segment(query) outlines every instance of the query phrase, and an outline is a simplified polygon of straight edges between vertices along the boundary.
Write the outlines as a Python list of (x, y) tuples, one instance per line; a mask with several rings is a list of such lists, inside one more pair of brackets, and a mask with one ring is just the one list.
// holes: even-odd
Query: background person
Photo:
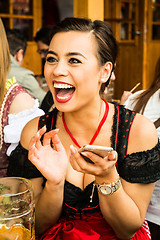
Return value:
[(20, 30), (16, 29), (8, 29), (6, 31), (11, 57), (11, 65), (10, 70), (8, 76), (8, 78), (15, 77), (17, 81), (17, 83), (23, 87), (25, 89), (36, 99), (38, 99), (40, 104), (44, 98), (46, 94), (46, 93), (40, 86), (35, 77), (33, 72), (28, 69), (22, 67), (23, 62), (26, 49), (27, 45), (27, 42), (24, 36)]
[[(25, 126), (21, 138), (21, 142), (14, 151), (10, 159), (9, 175), (21, 175), (32, 178), (35, 191), (36, 207), (36, 230), (38, 234), (44, 234), (39, 239), (113, 239), (123, 239), (150, 240), (149, 231), (145, 218), (146, 212), (156, 180), (160, 177), (160, 154), (157, 133), (153, 123), (143, 116), (116, 104), (108, 103), (100, 98), (100, 92), (102, 85), (109, 81), (117, 55), (117, 43), (109, 26), (101, 21), (92, 21), (88, 19), (66, 18), (53, 29), (53, 35), (46, 58), (45, 71), (45, 77), (55, 102), (56, 109), (42, 117), (32, 120)], [(82, 155), (78, 154), (78, 148), (87, 143), (104, 146), (111, 146), (116, 150), (103, 158), (88, 152), (82, 154), (90, 158), (95, 164), (86, 162)], [(25, 161), (22, 153), (26, 154), (40, 172), (31, 171), (22, 165), (21, 158)], [(44, 133), (43, 140), (40, 138)], [(40, 130), (37, 132), (38, 126)]]
[[(47, 27), (42, 27), (42, 28), (38, 30), (34, 38), (34, 39), (37, 44), (37, 51), (40, 55), (43, 61), (44, 60), (45, 60), (49, 47), (49, 46), (51, 39), (51, 33), (53, 26), (45, 26)], [(45, 64), (45, 61), (44, 62)]]
[[(42, 76), (41, 76), (39, 81), (42, 81), (44, 73), (44, 66), (46, 58), (47, 53), (49, 48), (49, 46), (51, 39), (51, 32), (53, 27), (51, 26), (47, 26), (38, 30), (34, 38), (34, 39), (37, 44), (37, 51), (40, 55), (42, 60)], [(40, 107), (46, 112), (50, 111), (54, 106), (54, 103), (52, 95), (50, 91), (51, 90), (48, 90), (46, 95), (42, 102)], [(38, 78), (39, 80), (39, 77)]]
[(7, 81), (7, 78), (10, 66), (10, 56), (8, 44), (4, 27), (1, 18), (0, 20), (0, 177), (4, 177), (7, 176), (8, 156), (17, 145), (20, 140), (20, 135), (23, 128), (25, 124), (33, 118), (39, 116), (41, 116), (44, 112), (38, 108), (38, 100), (34, 100), (22, 87), (17, 84), (15, 78), (9, 79)]
[[(156, 65), (154, 78), (153, 81), (151, 85), (148, 89), (139, 91), (130, 96), (126, 102), (124, 103), (127, 108), (132, 109), (137, 112), (142, 114), (148, 118), (153, 122), (157, 122), (157, 126), (156, 124), (159, 140), (160, 138), (160, 58), (159, 58)], [(157, 181), (150, 203), (148, 208), (146, 217), (149, 222), (149, 228), (150, 226), (152, 240), (156, 240), (159, 239), (160, 235), (160, 181)], [(158, 120), (159, 118), (159, 122), (158, 124)]]

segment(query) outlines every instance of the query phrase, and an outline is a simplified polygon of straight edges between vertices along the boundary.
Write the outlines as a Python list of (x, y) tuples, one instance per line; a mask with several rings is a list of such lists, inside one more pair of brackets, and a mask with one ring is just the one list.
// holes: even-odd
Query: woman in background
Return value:
[(38, 108), (38, 102), (31, 97), (22, 87), (17, 84), (15, 78), (9, 79), (7, 81), (7, 78), (10, 66), (10, 54), (8, 44), (4, 27), (1, 18), (0, 20), (0, 177), (3, 177), (7, 176), (8, 159), (8, 155), (10, 155), (11, 151), (17, 146), (20, 139), (20, 135), (23, 128), (25, 124), (33, 118), (42, 115), (43, 111)]
[[(124, 103), (126, 107), (135, 111), (142, 114), (148, 118), (153, 122), (154, 122), (157, 129), (157, 131), (159, 139), (160, 139), (160, 58), (159, 58), (156, 65), (154, 77), (153, 81), (151, 85), (148, 89), (139, 91), (129, 97), (127, 101)], [(148, 208), (146, 217), (149, 223), (149, 228), (150, 226), (152, 240), (156, 240), (159, 239), (160, 235), (160, 181), (157, 181), (156, 185), (155, 186), (153, 194)]]
[[(23, 130), (20, 144), (12, 153), (10, 160), (9, 176), (15, 175), (32, 178), (36, 202), (36, 231), (40, 239), (56, 239), (73, 240), (78, 239), (87, 240), (92, 239), (116, 240), (120, 239), (149, 240), (150, 236), (148, 226), (145, 220), (146, 211), (153, 191), (155, 181), (160, 178), (160, 148), (156, 130), (152, 122), (141, 115), (128, 110), (121, 106), (107, 102), (100, 97), (100, 91), (104, 84), (108, 84), (116, 61), (118, 46), (111, 29), (108, 24), (98, 20), (93, 22), (89, 19), (67, 18), (54, 27), (51, 41), (45, 64), (45, 77), (53, 97), (56, 108), (51, 112), (41, 117), (30, 121)], [(115, 150), (103, 158), (91, 152), (78, 153), (78, 150), (85, 144), (91, 144), (111, 147)], [(24, 160), (26, 155), (39, 171), (35, 172), (33, 167), (29, 168), (28, 159)], [(88, 157), (93, 163), (87, 162), (84, 157)]]

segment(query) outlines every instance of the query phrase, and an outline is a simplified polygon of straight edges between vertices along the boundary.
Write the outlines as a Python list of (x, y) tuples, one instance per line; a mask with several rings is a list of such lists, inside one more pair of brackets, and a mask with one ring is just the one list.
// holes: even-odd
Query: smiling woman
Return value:
[[(56, 108), (51, 112), (28, 123), (23, 130), (21, 137), (21, 142), (11, 156), (8, 174), (31, 178), (33, 183), (36, 202), (36, 232), (39, 239), (68, 239), (72, 240), (101, 239), (116, 239), (150, 240), (149, 228), (145, 219), (146, 212), (156, 180), (160, 179), (160, 147), (155, 127), (148, 119), (117, 104), (108, 103), (100, 97), (100, 90), (109, 83), (116, 61), (118, 46), (111, 29), (106, 23), (97, 20), (93, 22), (89, 19), (67, 18), (53, 28), (52, 38), (47, 55), (44, 72), (47, 83), (53, 96)], [(92, 152), (84, 152), (80, 154), (78, 149), (85, 144), (91, 144), (110, 147), (114, 149), (105, 157), (99, 156)], [(85, 156), (92, 161), (87, 162)]]
[[(92, 98), (99, 95), (100, 88), (102, 83), (107, 80), (110, 76), (113, 64), (109, 60), (105, 65), (100, 67), (101, 62), (97, 60), (101, 58), (95, 54), (95, 50), (97, 44), (93, 35), (90, 31), (88, 32), (68, 31), (70, 32), (65, 32), (56, 34), (54, 38), (52, 38), (49, 51), (46, 58), (45, 70), (44, 70), (47, 82), (50, 89), (53, 94), (54, 101), (56, 106), (59, 110), (64, 111), (64, 108), (72, 107), (72, 103), (79, 108), (79, 104), (81, 103), (81, 108), (83, 103), (86, 104), (86, 100), (89, 103)], [(73, 88), (68, 91), (57, 91), (57, 86), (55, 90), (53, 83), (54, 84), (59, 84), (59, 89), (63, 85), (67, 90), (69, 85)], [(63, 45), (63, 51), (60, 49), (59, 51), (59, 44)], [(103, 73), (104, 77), (97, 78), (98, 73), (100, 77)], [(66, 93), (65, 98), (61, 98), (64, 93)], [(65, 103), (65, 105), (60, 104), (58, 103)], [(57, 95), (56, 93), (63, 93)], [(84, 91), (85, 88), (88, 91)], [(54, 46), (54, 49), (51, 47)]]

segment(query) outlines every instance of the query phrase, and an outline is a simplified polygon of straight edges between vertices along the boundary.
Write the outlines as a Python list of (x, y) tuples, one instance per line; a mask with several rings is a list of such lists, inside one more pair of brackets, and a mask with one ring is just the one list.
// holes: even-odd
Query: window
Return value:
[(152, 0), (152, 40), (160, 40), (160, 0)]
[(138, 16), (138, 7), (137, 0), (118, 0), (120, 1), (112, 0), (105, 0), (104, 3), (104, 20), (110, 24), (116, 36), (117, 40), (121, 41), (121, 42), (125, 41), (134, 42), (136, 37), (135, 36), (140, 34), (141, 33), (137, 30)]
[(0, 16), (2, 19), (5, 28), (16, 28), (22, 30), (28, 41), (32, 41), (33, 39), (33, 28), (34, 24), (33, 7), (33, 1), (35, 0), (0, 0)]

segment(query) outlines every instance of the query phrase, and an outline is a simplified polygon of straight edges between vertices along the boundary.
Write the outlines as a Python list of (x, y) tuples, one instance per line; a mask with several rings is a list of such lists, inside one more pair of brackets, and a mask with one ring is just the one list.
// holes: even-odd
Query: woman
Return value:
[[(142, 114), (147, 117), (153, 122), (154, 122), (157, 129), (157, 131), (159, 139), (160, 139), (160, 58), (159, 58), (156, 65), (154, 77), (153, 81), (151, 85), (148, 89), (136, 92), (136, 93), (129, 97), (125, 104), (126, 107), (135, 111)], [(159, 238), (160, 234), (160, 181), (157, 181), (156, 185), (155, 186), (153, 194), (148, 208), (146, 217), (149, 222), (149, 228), (150, 226), (152, 240), (156, 240)]]
[(0, 177), (3, 177), (7, 176), (8, 159), (7, 155), (10, 155), (11, 151), (17, 146), (20, 139), (20, 135), (23, 128), (26, 123), (34, 117), (41, 116), (44, 112), (38, 108), (38, 104), (37, 100), (33, 100), (33, 98), (21, 87), (17, 84), (15, 78), (9, 79), (7, 81), (7, 76), (9, 71), (10, 63), (10, 56), (8, 44), (4, 27), (2, 22), (0, 18)]
[[(153, 123), (141, 115), (125, 109), (121, 106), (110, 104), (100, 98), (100, 89), (108, 82), (113, 70), (117, 55), (117, 44), (110, 28), (107, 24), (101, 21), (92, 21), (87, 19), (67, 18), (53, 28), (53, 35), (46, 58), (45, 71), (45, 77), (55, 102), (56, 110), (42, 117), (34, 119), (25, 126), (21, 138), (21, 143), (12, 155), (9, 175), (18, 175), (21, 171), (25, 177), (31, 176), (34, 187), (36, 202), (36, 231), (38, 235), (42, 235), (40, 239), (137, 239), (150, 239), (149, 230), (145, 221), (146, 212), (156, 180), (160, 177), (159, 161), (159, 149), (157, 133)], [(115, 151), (103, 158), (89, 152), (85, 152), (81, 156), (78, 151), (81, 145), (90, 144), (113, 147)], [(29, 159), (41, 173), (35, 172), (33, 167), (28, 170), (29, 164), (25, 162), (23, 169), (21, 161), (18, 168), (18, 160), (28, 154), (27, 149), (29, 150)], [(86, 162), (83, 156), (90, 158), (95, 164)], [(40, 130), (37, 132), (38, 126)]]

